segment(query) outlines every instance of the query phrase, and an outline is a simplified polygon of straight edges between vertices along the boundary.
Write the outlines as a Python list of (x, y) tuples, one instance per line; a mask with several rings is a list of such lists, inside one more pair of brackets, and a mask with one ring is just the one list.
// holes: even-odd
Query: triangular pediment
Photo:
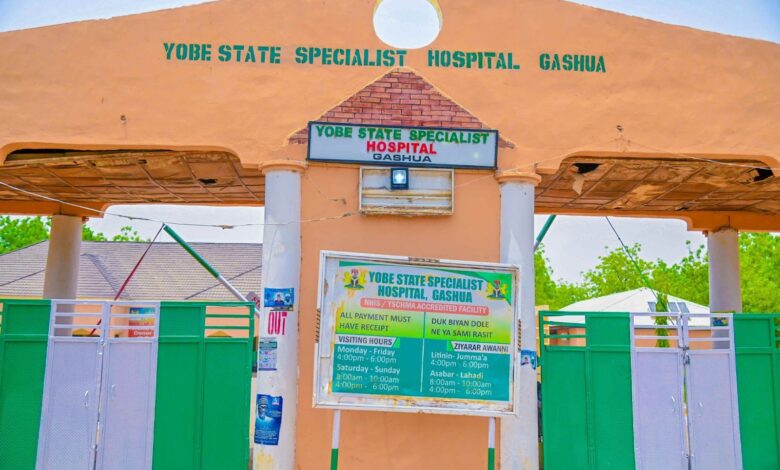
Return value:
[[(451, 98), (447, 96), (415, 72), (405, 69), (394, 69), (363, 88), (319, 117), (315, 121), (351, 124), (363, 124), (392, 126), (435, 127), (473, 129), (492, 129)], [(308, 144), (308, 132), (305, 126), (291, 135), (287, 141), (294, 144)], [(498, 146), (512, 148), (514, 144), (500, 137)]]

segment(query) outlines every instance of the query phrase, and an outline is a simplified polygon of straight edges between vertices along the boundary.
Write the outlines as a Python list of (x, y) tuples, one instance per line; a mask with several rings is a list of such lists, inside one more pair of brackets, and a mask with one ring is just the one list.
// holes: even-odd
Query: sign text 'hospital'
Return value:
[(495, 168), (496, 161), (498, 134), (496, 130), (478, 129), (459, 129), (374, 126), (311, 122), (309, 126), (309, 160), (315, 161), (427, 167), (468, 168)]

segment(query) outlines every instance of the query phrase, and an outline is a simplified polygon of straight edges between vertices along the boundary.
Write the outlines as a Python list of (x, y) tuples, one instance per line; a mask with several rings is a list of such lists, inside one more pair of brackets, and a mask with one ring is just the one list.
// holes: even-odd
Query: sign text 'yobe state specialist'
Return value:
[(516, 298), (518, 275), (515, 267), (499, 264), (455, 262), (417, 263), (404, 258), (323, 252), (321, 270), (321, 323), (315, 378), (315, 406), (396, 411), (418, 411), (495, 416), (515, 412), (513, 391), (517, 317)]
[(366, 164), (453, 168), (476, 168), (495, 169), (496, 165), (498, 134), (497, 130), (479, 129), (356, 125), (320, 122), (309, 122), (309, 150), (308, 159), (312, 161), (357, 163)]

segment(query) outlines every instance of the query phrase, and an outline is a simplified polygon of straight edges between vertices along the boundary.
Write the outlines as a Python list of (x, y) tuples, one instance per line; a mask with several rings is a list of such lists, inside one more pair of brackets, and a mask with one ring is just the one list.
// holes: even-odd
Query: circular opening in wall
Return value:
[(436, 0), (378, 0), (374, 12), (373, 20), (375, 33), (385, 43), (393, 47), (403, 49), (415, 49), (427, 46), (435, 40), (441, 29), (443, 22), (441, 11)]

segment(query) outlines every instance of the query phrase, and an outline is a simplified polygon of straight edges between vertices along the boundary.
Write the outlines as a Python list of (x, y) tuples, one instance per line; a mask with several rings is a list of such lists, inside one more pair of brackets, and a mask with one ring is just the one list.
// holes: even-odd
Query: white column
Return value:
[(49, 299), (75, 299), (77, 294), (80, 250), (81, 246), (83, 221), (81, 217), (62, 215), (53, 215), (51, 223), (51, 231), (44, 280), (43, 297)]
[(254, 444), (254, 468), (262, 470), (286, 470), (295, 468), (296, 420), (298, 381), (298, 308), (300, 296), (299, 286), (301, 255), (300, 221), (301, 201), (301, 172), (305, 166), (291, 161), (267, 162), (263, 167), (265, 178), (265, 222), (263, 239), (262, 279), (263, 289), (294, 289), (294, 307), (288, 311), (274, 311), (270, 308), (263, 308), (260, 327), (260, 339), (275, 339), (277, 346), (277, 362), (275, 371), (257, 371), (257, 393), (282, 398), (282, 416), (278, 445)]
[(710, 311), (714, 313), (721, 312), (742, 312), (740, 276), (738, 231), (730, 227), (726, 227), (707, 233), (707, 243), (709, 259), (709, 291)]
[[(536, 325), (534, 283), (534, 191), (541, 178), (534, 173), (509, 172), (498, 175), (501, 186), (500, 258), (501, 262), (519, 265), (521, 270), (520, 295), (521, 348), (536, 351)], [(500, 431), (500, 469), (538, 469), (539, 462), (538, 447), (537, 402), (536, 370), (529, 365), (520, 366), (519, 353), (516, 359), (518, 380), (515, 392), (518, 397), (518, 410), (517, 417), (501, 418)]]

